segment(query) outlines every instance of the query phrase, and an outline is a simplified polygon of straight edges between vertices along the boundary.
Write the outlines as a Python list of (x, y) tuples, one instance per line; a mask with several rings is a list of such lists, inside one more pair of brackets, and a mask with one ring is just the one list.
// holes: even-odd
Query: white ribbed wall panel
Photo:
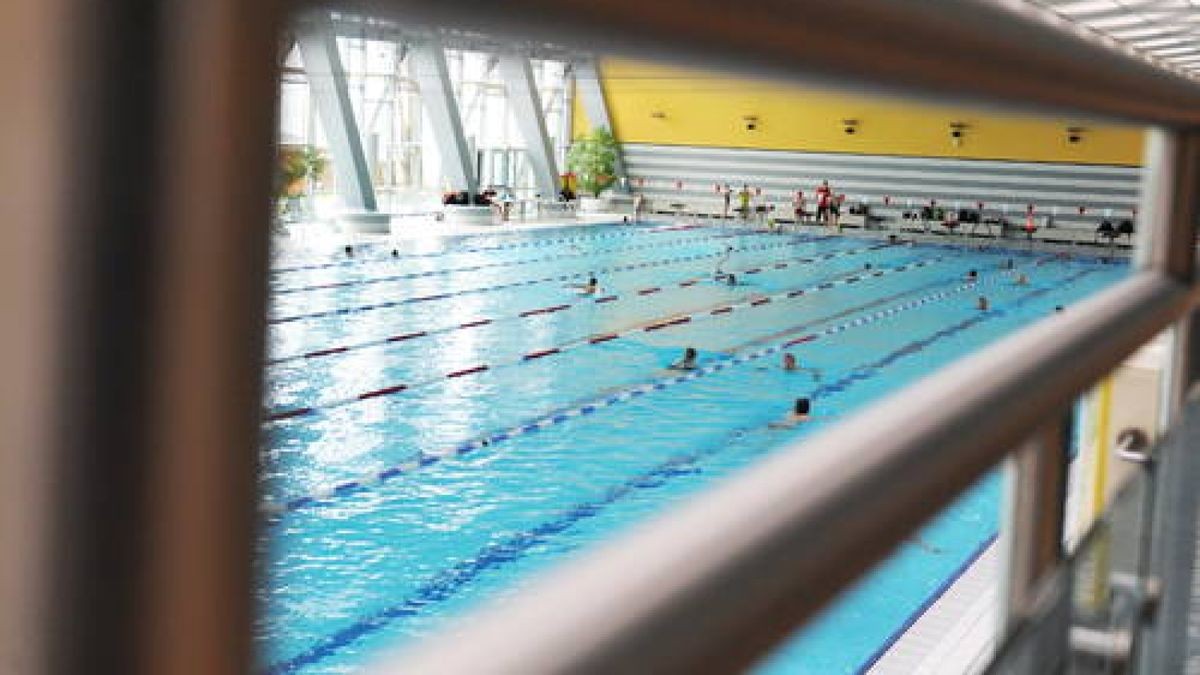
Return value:
[[(793, 191), (802, 189), (810, 199), (820, 181), (829, 180), (836, 192), (847, 195), (848, 202), (867, 201), (879, 212), (895, 214), (906, 208), (918, 207), (935, 199), (940, 206), (968, 208), (982, 201), (986, 210), (1022, 218), (1031, 203), (1039, 216), (1053, 215), (1056, 226), (1093, 229), (1102, 218), (1129, 218), (1136, 206), (1141, 171), (1139, 167), (824, 153), (638, 144), (623, 145), (631, 184), (654, 204), (685, 203), (691, 208), (716, 211), (721, 200), (713, 186), (728, 183), (737, 191), (743, 183), (762, 190), (767, 200), (788, 211)], [(883, 209), (884, 197), (890, 197), (891, 208)]]

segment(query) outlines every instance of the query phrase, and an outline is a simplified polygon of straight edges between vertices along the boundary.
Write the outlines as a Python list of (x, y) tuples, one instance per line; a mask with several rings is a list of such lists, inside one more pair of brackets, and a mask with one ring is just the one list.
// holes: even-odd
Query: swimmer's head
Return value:
[(809, 415), (811, 408), (811, 403), (809, 399), (805, 397), (796, 399), (793, 410), (794, 414), (799, 415)]
[(1057, 312), (1062, 312), (1065, 308), (1061, 305), (1057, 305), (1054, 310), (1057, 314)]
[(783, 365), (784, 369), (789, 370), (794, 370), (797, 366), (797, 361), (795, 355), (789, 352), (783, 355)]
[(737, 277), (733, 274), (729, 274), (727, 278), (727, 285), (733, 286), (737, 284)]
[(977, 305), (978, 309), (983, 310), (987, 310), (989, 307), (989, 302), (987, 298), (982, 296), (978, 298)]
[(689, 347), (685, 349), (684, 356), (685, 360), (693, 360), (697, 358), (697, 351), (693, 348)]
[(978, 275), (977, 271), (973, 269), (972, 269), (968, 271), (967, 276), (968, 278), (973, 279), (977, 277)]
[(353, 248), (351, 245), (347, 245), (344, 247), (344, 251), (347, 256), (352, 256), (353, 254)]
[(868, 270), (872, 269), (872, 264), (870, 263), (865, 263), (864, 265), (864, 269)]
[(392, 257), (397, 257), (399, 256), (398, 251), (397, 249), (392, 249), (391, 253)]

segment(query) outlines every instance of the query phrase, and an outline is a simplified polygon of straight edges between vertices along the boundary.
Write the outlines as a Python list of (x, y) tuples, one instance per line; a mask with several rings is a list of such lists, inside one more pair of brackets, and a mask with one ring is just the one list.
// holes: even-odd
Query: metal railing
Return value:
[[(1036, 607), (1036, 590), (1062, 559), (1066, 411), (1077, 395), (1141, 345), (1188, 313), (1196, 299), (1191, 282), (1194, 251), (1197, 136), (1180, 127), (1149, 131), (1140, 209), (1144, 223), (1135, 255), (1135, 274), (1128, 280), (949, 367), (800, 445), (789, 448), (532, 584), (519, 597), (492, 608), (391, 662), (396, 670), (425, 673), (672, 672), (731, 672), (747, 667), (863, 574), (988, 470), (1012, 456), (1015, 500), (1005, 538), (1008, 563), (1002, 591), (1007, 631), (1014, 630)], [(622, 52), (680, 59), (705, 50), (701, 60), (757, 74), (846, 78), (884, 88), (944, 96), (948, 91), (991, 101), (1184, 126), (1200, 122), (1197, 84), (1154, 69), (1111, 45), (1073, 31), (1032, 5), (1019, 2), (958, 2), (937, 4), (882, 0), (833, 3), (740, 3), (727, 25), (714, 2), (610, 3), (600, 18), (577, 2), (506, 4), (501, 26), (528, 19), (527, 31), (556, 31), (560, 41), (587, 35)], [(1187, 333), (1179, 327), (1168, 375), (1167, 410), (1179, 406)], [(853, 26), (857, 42), (844, 35), (821, 35), (779, 13), (808, 17), (818, 4), (821, 14), (843, 18), (817, 24)], [(466, 4), (409, 2), (403, 5), (428, 19), (449, 19)], [(937, 44), (939, 53), (962, 49), (965, 60), (922, 57), (925, 44)], [(618, 42), (603, 32), (617, 23), (624, 29)], [(756, 39), (750, 42), (726, 31), (728, 24)], [(769, 39), (782, 31), (789, 35), (786, 44)], [(1075, 80), (1069, 92), (1061, 86), (1064, 76)]]
[[(250, 671), (255, 450), (265, 308), (274, 80), (285, 2), (222, 0), (11, 0), (0, 5), (0, 29), (11, 58), (0, 60), (0, 91), (9, 94), (0, 153), (10, 188), (0, 207), (15, 235), (0, 252), (17, 319), (0, 328), (16, 345), (0, 352), (7, 392), (18, 392), (0, 427), (0, 658), (25, 672), (226, 673)], [(1052, 442), (1057, 418), (1072, 394), (1189, 309), (1200, 88), (1031, 5), (1014, 0), (689, 0), (359, 0), (343, 6), (363, 15), (510, 34), (586, 50), (650, 57), (784, 80), (810, 80), (887, 92), (990, 103), (1164, 126), (1150, 149), (1139, 276), (1041, 326), (998, 345), (811, 441), (812, 463), (790, 451), (537, 585), (516, 602), (473, 625), (470, 639), (442, 638), (398, 667), (418, 672), (534, 672), (576, 670), (733, 669), (754, 659), (977, 475), (1034, 432)], [(1047, 500), (1014, 535), (1029, 577), (1039, 576), (1056, 517), (1036, 517)], [(1173, 402), (1193, 370), (1185, 326), (1176, 327)], [(1034, 495), (1052, 492), (1031, 461), (1023, 474)]]

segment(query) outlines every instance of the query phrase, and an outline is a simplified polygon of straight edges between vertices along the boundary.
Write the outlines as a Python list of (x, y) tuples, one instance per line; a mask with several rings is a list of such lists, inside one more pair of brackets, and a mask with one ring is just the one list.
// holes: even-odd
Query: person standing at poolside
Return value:
[(722, 219), (724, 220), (728, 219), (731, 206), (732, 194), (732, 190), (730, 185), (726, 183), (722, 191), (723, 203)]
[(823, 180), (821, 185), (816, 190), (817, 214), (817, 219), (820, 224), (829, 225), (831, 217), (831, 211), (833, 194), (830, 186), (828, 180)]
[(748, 184), (744, 184), (738, 194), (739, 202), (739, 209), (740, 218), (744, 221), (748, 221), (751, 213), (750, 207), (751, 197), (751, 193)]
[(633, 211), (634, 209), (633, 219), (634, 223), (640, 223), (642, 218), (642, 214), (644, 206), (644, 196), (640, 191), (633, 196)]
[(795, 222), (797, 226), (804, 222), (806, 217), (805, 200), (804, 194), (802, 190), (797, 190), (794, 195), (793, 200), (793, 207)]

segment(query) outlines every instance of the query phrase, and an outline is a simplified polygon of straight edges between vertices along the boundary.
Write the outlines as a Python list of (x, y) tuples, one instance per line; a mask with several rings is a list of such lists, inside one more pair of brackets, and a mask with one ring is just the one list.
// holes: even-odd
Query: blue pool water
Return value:
[[(722, 479), (787, 443), (835, 422), (849, 412), (1122, 277), (1127, 267), (1095, 259), (953, 246), (895, 245), (860, 238), (750, 233), (724, 228), (594, 226), (406, 243), (394, 258), (388, 246), (359, 246), (353, 259), (327, 254), (280, 254), (273, 275), (262, 492), (272, 515), (261, 542), (257, 648), (265, 672), (350, 673), (383, 651), (420, 637), (480, 603), (510, 594), (544, 569)], [(922, 531), (921, 535), (761, 665), (766, 673), (852, 673), (861, 670), (996, 533), (998, 481), (989, 476)], [(769, 429), (799, 395), (814, 399), (813, 420), (790, 430)], [(700, 351), (699, 369), (688, 374), (664, 369), (689, 345)], [(783, 349), (795, 353), (806, 371), (785, 373), (778, 366)], [(584, 297), (568, 286), (598, 275), (601, 291)], [(740, 278), (733, 288), (710, 279), (717, 264)], [(1000, 265), (1009, 258), (1031, 281), (1021, 286)], [(990, 311), (975, 309), (980, 294), (990, 298)], [(979, 282), (965, 283), (967, 269), (979, 270)]]

